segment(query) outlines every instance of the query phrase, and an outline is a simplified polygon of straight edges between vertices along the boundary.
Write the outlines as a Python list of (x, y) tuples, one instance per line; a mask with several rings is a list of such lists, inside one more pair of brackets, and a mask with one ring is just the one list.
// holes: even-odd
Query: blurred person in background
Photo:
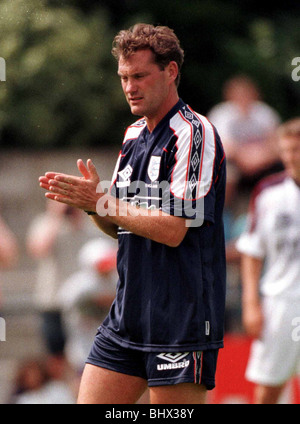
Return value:
[(276, 404), (286, 383), (293, 376), (300, 372), (300, 343), (293, 335), (295, 330), (294, 321), (299, 316), (300, 310), (300, 126), (300, 118), (295, 118), (281, 125), (278, 131), (279, 154), (286, 171), (265, 178), (255, 188), (250, 202), (249, 219), (246, 232), (242, 234), (237, 243), (237, 247), (242, 255), (241, 265), (242, 281), (242, 311), (244, 327), (247, 333), (255, 339), (253, 343), (246, 373), (246, 378), (256, 384), (255, 397), (255, 403), (264, 404)]
[(14, 266), (17, 262), (19, 255), (19, 251), (18, 242), (16, 237), (3, 218), (0, 215), (0, 266), (2, 270), (8, 269)]
[(32, 221), (28, 230), (27, 239), (27, 248), (29, 255), (33, 258), (37, 265), (34, 299), (35, 305), (41, 317), (41, 333), (47, 352), (52, 355), (60, 356), (64, 357), (65, 337), (65, 331), (62, 320), (62, 314), (61, 307), (58, 301), (57, 296), (58, 291), (62, 284), (70, 274), (77, 269), (77, 264), (73, 256), (77, 254), (83, 243), (95, 235), (95, 230), (94, 226), (83, 218), (83, 212), (59, 203), (48, 201), (45, 212), (38, 214)]
[(64, 369), (61, 369), (61, 365), (54, 362), (55, 358), (44, 358), (36, 359), (35, 358), (25, 360), (21, 363), (19, 365), (15, 378), (13, 390), (9, 404), (74, 404), (76, 399), (72, 387), (64, 378)]
[(227, 274), (225, 322), (225, 332), (238, 332), (242, 330), (241, 321), (241, 296), (240, 265), (241, 254), (236, 247), (236, 242), (238, 238), (245, 229), (246, 217), (247, 215), (242, 208), (236, 207), (237, 192), (238, 186), (238, 174), (233, 166), (229, 164), (227, 167), (226, 188), (226, 193), (223, 217), (224, 225), (226, 252), (226, 268)]
[(226, 154), (227, 160), (231, 165), (236, 167), (242, 186), (251, 189), (263, 176), (281, 169), (277, 151), (274, 147), (275, 132), (280, 122), (280, 116), (273, 108), (261, 100), (260, 92), (255, 82), (247, 76), (243, 75), (236, 75), (224, 83), (223, 92), (224, 101), (213, 107), (208, 113), (208, 117), (214, 125), (218, 128)]
[(116, 283), (117, 279), (116, 264), (116, 259), (117, 247), (113, 240), (106, 238), (100, 237), (86, 242), (79, 251), (77, 258), (78, 258), (79, 270), (69, 276), (63, 283), (58, 292), (58, 299), (63, 312), (63, 316), (64, 326), (66, 330), (66, 341), (65, 352), (68, 362), (78, 374), (82, 372), (85, 362), (98, 327), (107, 315), (116, 293)]
[[(1, 215), (0, 218), (0, 270), (3, 271), (10, 269), (15, 266), (19, 258), (19, 248), (18, 241), (14, 233), (9, 227)], [(0, 292), (0, 312), (1, 310), (2, 299), (1, 296), (1, 290)]]

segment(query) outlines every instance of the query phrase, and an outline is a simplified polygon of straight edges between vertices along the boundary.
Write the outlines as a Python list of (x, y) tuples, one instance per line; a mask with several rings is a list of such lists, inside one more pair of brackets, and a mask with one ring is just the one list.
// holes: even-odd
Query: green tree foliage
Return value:
[(113, 34), (109, 26), (106, 11), (100, 10), (86, 17), (80, 10), (73, 7), (49, 7), (46, 1), (36, 0), (3, 0), (0, 4), (0, 56), (5, 58), (7, 69), (7, 81), (0, 86), (0, 126), (5, 129), (2, 133), (2, 146), (6, 141), (17, 147), (48, 147), (90, 145), (99, 141), (99, 136), (103, 138), (103, 143), (111, 143), (113, 125), (111, 121), (114, 111), (125, 107), (123, 98), (115, 73), (116, 65), (110, 53)]
[(51, 0), (2, 0), (0, 4), (0, 57), (5, 58), (7, 67), (6, 82), (0, 83), (0, 129), (2, 146), (33, 147), (101, 146), (119, 144), (125, 128), (132, 120), (128, 107), (124, 99), (116, 72), (116, 64), (110, 53), (112, 40), (117, 31), (140, 21), (172, 27), (180, 38), (186, 56), (180, 88), (180, 95), (200, 113), (206, 114), (213, 105), (222, 100), (222, 87), (225, 81), (234, 74), (246, 73), (256, 80), (266, 101), (278, 110), (284, 120), (299, 113), (300, 83), (292, 80), (292, 58), (300, 56), (299, 16), (296, 2), (287, 0), (283, 3), (272, 5), (260, 1), (214, 0), (150, 0)]

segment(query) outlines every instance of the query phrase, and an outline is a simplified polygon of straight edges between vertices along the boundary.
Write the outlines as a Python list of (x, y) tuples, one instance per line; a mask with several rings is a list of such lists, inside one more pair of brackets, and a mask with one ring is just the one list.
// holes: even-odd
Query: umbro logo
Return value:
[(119, 176), (120, 176), (121, 180), (117, 182), (117, 187), (126, 187), (130, 185), (130, 178), (133, 171), (133, 167), (132, 169), (131, 165), (127, 164), (127, 165), (123, 170), (118, 172)]
[(190, 353), (188, 352), (184, 352), (186, 353), (180, 352), (178, 353), (162, 353), (156, 356), (158, 357), (158, 358), (166, 360), (166, 361), (174, 363), (182, 359), (188, 355)]
[(158, 355), (156, 357), (164, 360), (168, 362), (169, 363), (157, 364), (157, 370), (161, 371), (164, 370), (168, 370), (181, 368), (185, 368), (189, 366), (190, 361), (186, 359), (182, 361), (188, 354), (189, 356), (189, 352), (184, 352), (186, 353), (180, 352), (182, 353), (162, 353)]

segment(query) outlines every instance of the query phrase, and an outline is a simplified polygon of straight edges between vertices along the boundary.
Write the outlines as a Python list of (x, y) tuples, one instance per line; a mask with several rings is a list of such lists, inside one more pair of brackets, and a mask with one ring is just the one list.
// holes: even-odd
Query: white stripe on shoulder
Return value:
[(174, 196), (181, 198), (185, 198), (186, 185), (188, 177), (188, 165), (190, 158), (190, 154), (192, 142), (192, 129), (191, 125), (186, 121), (180, 113), (177, 113), (170, 121), (170, 126), (177, 138), (176, 144), (178, 149), (176, 155), (176, 163), (173, 169), (172, 175), (172, 179), (170, 189)]
[[(210, 122), (203, 116), (192, 111), (188, 119), (179, 112), (170, 120), (170, 126), (177, 137), (177, 143), (176, 163), (173, 169), (171, 185), (171, 191), (175, 197), (184, 199), (188, 198), (187, 193), (192, 182), (188, 180), (192, 175), (197, 185), (196, 198), (204, 197), (210, 190), (213, 178), (213, 172), (215, 157), (215, 136), (213, 128)], [(197, 176), (192, 170), (197, 168)], [(195, 125), (195, 121), (198, 125), (198, 129)], [(201, 136), (200, 129), (202, 130), (202, 138)], [(195, 150), (197, 153), (195, 156)]]
[(123, 144), (127, 142), (129, 140), (137, 139), (141, 132), (145, 127), (146, 126), (146, 122), (144, 118), (141, 119), (137, 121), (133, 124), (128, 127), (125, 133), (123, 141)]
[(201, 168), (200, 173), (200, 184), (199, 197), (206, 196), (210, 190), (212, 185), (215, 160), (216, 150), (216, 145), (215, 132), (213, 127), (209, 120), (206, 117), (196, 113), (201, 122), (205, 129), (203, 136), (203, 140), (204, 144), (203, 151)]

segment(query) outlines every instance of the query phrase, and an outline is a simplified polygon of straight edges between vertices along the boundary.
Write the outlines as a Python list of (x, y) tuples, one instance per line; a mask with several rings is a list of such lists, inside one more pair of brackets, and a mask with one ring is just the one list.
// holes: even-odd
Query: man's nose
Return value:
[(136, 92), (137, 88), (137, 86), (134, 80), (134, 79), (129, 78), (126, 83), (125, 90), (126, 93), (128, 94)]

